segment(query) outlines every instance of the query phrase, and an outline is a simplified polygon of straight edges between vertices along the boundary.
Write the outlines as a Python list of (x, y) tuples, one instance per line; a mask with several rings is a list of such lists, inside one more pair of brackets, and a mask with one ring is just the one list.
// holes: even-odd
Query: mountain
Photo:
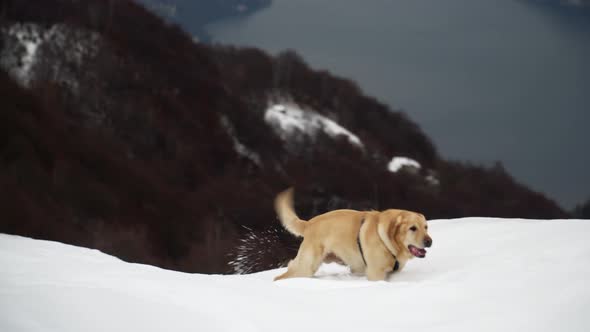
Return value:
[(271, 5), (271, 0), (136, 0), (167, 20), (179, 24), (197, 39), (205, 42), (210, 41), (210, 37), (205, 28), (206, 25), (215, 21), (226, 18), (236, 17), (249, 15), (259, 10), (267, 7)]
[(560, 4), (572, 6), (577, 7), (583, 7), (590, 6), (590, 0), (560, 0), (559, 2)]
[(179, 273), (146, 265), (130, 264), (97, 251), (56, 243), (0, 234), (0, 264), (6, 267), (0, 275), (0, 330), (5, 331), (45, 331), (49, 327), (57, 331), (277, 331), (331, 330), (336, 331), (501, 331), (586, 331), (590, 323), (587, 309), (590, 302), (590, 289), (586, 286), (590, 276), (590, 244), (587, 240), (590, 224), (588, 220), (568, 220), (554, 221), (469, 218), (461, 220), (435, 220), (429, 224), (434, 244), (425, 259), (414, 259), (400, 272), (391, 276), (388, 281), (370, 282), (365, 277), (353, 275), (344, 267), (334, 264), (322, 265), (316, 277), (271, 281), (283, 269), (267, 271), (255, 274), (227, 276)]
[(0, 123), (0, 232), (52, 240), (98, 249), (126, 260), (191, 272), (228, 272), (241, 238), (255, 232), (269, 232), (277, 242), (270, 255), (260, 261), (255, 270), (269, 269), (292, 255), (297, 242), (279, 230), (272, 206), (273, 195), (289, 186), (296, 186), (296, 207), (303, 219), (334, 208), (376, 209), (399, 208), (418, 210), (431, 219), (480, 215), (499, 217), (560, 218), (569, 217), (556, 203), (516, 182), (499, 163), (492, 169), (443, 159), (431, 141), (410, 118), (367, 95), (354, 83), (330, 73), (309, 68), (297, 53), (288, 50), (274, 57), (256, 49), (194, 43), (192, 36), (132, 1), (11, 0), (0, 3), (0, 88), (1, 102)]
[(590, 6), (590, 1), (588, 0), (566, 0), (564, 2), (570, 5), (577, 6)]
[(563, 7), (573, 9), (577, 9), (586, 10), (590, 9), (590, 0), (532, 0), (535, 2)]

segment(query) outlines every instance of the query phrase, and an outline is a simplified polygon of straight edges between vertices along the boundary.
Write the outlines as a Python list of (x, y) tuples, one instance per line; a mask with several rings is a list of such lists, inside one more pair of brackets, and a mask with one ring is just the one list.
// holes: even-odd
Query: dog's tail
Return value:
[(307, 223), (299, 218), (296, 214), (293, 207), (293, 188), (290, 188), (278, 194), (275, 199), (275, 209), (278, 216), (284, 228), (294, 235), (300, 237), (302, 237), (307, 224)]

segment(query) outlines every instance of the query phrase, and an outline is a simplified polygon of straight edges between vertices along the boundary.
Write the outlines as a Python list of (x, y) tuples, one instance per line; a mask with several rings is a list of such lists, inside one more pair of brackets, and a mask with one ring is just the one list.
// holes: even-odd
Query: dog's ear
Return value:
[(403, 217), (400, 212), (390, 223), (389, 234), (389, 235), (391, 239), (395, 239), (396, 237), (400, 235), (402, 226), (404, 222)]
[(395, 250), (391, 252), (399, 252), (402, 250), (404, 234), (403, 234), (403, 226), (405, 223), (403, 217), (401, 213), (399, 213), (389, 220), (388, 237), (392, 247), (390, 250)]

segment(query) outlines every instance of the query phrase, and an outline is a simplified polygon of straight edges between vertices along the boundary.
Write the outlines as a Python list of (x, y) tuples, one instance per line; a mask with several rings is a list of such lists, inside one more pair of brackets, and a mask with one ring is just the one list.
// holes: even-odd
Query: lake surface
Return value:
[(555, 199), (568, 209), (590, 197), (590, 152), (588, 127), (590, 123), (590, 15), (516, 0), (275, 0), (272, 6), (247, 18), (222, 21), (207, 27), (216, 42), (255, 46), (274, 53), (287, 49), (295, 49), (314, 68), (327, 69), (338, 75), (354, 79), (367, 94), (375, 96), (396, 109), (401, 109), (422, 126), (445, 158), (489, 164), (499, 160), (517, 180)]

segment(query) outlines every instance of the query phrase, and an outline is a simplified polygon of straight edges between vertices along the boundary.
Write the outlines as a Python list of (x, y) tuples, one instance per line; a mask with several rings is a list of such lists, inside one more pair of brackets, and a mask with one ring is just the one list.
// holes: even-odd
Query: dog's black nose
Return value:
[(432, 243), (432, 239), (429, 237), (427, 237), (424, 241), (424, 246), (427, 247), (431, 247)]

